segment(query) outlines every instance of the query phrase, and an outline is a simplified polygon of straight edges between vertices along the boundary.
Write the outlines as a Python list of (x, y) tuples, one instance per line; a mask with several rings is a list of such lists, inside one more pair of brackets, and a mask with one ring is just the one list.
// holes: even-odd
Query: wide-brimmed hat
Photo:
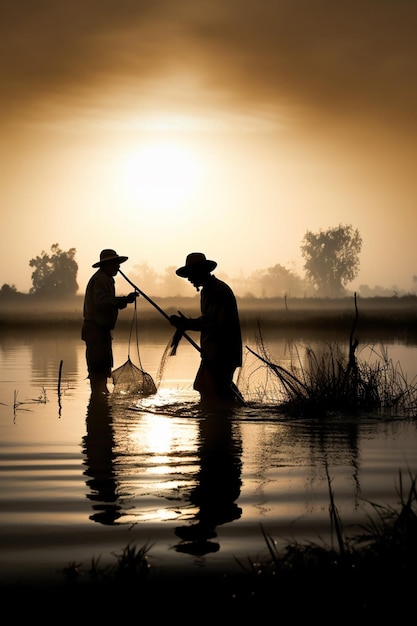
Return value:
[(104, 263), (108, 261), (112, 261), (117, 260), (120, 264), (126, 261), (129, 258), (126, 256), (119, 256), (114, 249), (103, 249), (100, 254), (100, 260), (92, 265), (93, 268), (98, 268)]
[(202, 270), (209, 272), (213, 271), (217, 267), (217, 263), (211, 260), (207, 260), (205, 254), (198, 252), (192, 252), (186, 257), (186, 261), (184, 266), (177, 269), (176, 274), (181, 277), (188, 278), (192, 274)]

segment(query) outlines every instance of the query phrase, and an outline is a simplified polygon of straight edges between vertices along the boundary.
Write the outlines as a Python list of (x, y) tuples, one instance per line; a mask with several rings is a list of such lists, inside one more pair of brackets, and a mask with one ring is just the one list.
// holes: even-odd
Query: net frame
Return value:
[[(157, 392), (158, 388), (150, 374), (144, 370), (142, 365), (139, 347), (137, 300), (135, 297), (133, 314), (129, 333), (128, 348), (128, 358), (122, 365), (112, 371), (112, 378), (114, 387), (113, 394), (123, 396), (135, 396), (133, 395), (146, 396), (153, 395)], [(135, 365), (131, 359), (131, 348), (133, 329), (135, 329), (136, 350), (138, 365)]]

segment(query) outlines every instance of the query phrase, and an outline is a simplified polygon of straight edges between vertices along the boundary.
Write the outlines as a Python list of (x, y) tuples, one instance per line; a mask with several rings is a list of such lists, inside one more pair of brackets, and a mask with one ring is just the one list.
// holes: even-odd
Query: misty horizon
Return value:
[(57, 240), (64, 250), (73, 245), (77, 250), (79, 290), (83, 291), (100, 250), (107, 247), (129, 257), (125, 272), (136, 280), (136, 268), (146, 262), (160, 275), (169, 267), (180, 267), (189, 252), (200, 251), (218, 262), (218, 275), (225, 275), (241, 294), (238, 277), (279, 264), (303, 276), (300, 244), (305, 233), (349, 223), (359, 230), (364, 243), (360, 258), (360, 273), (348, 288), (359, 293), (361, 285), (406, 293), (414, 289), (417, 180), (416, 172), (417, 48), (417, 3), (401, 0), (396, 2), (304, 0), (294, 3), (259, 0), (255, 3), (190, 1), (144, 3), (128, 1), (91, 3), (45, 0), (41, 3), (4, 3), (0, 25), (2, 53), (0, 106), (2, 135), (0, 201), (3, 209), (0, 254), (0, 286), (7, 283), (26, 293), (31, 287), (28, 261)]

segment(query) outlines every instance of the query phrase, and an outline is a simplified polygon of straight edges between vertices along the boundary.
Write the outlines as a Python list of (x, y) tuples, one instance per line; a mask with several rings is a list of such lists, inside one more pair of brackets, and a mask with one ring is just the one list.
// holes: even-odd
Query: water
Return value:
[[(328, 420), (291, 419), (274, 411), (275, 380), (271, 382), (257, 358), (246, 357), (239, 385), (249, 404), (226, 417), (207, 416), (199, 410), (192, 383), (200, 357), (191, 344), (181, 343), (176, 356), (168, 358), (157, 395), (145, 399), (112, 397), (110, 402), (90, 403), (90, 390), (86, 375), (84, 348), (77, 331), (49, 331), (4, 333), (0, 334), (0, 503), (0, 582), (62, 575), (62, 569), (74, 561), (88, 568), (92, 558), (111, 564), (126, 545), (149, 546), (150, 565), (156, 571), (239, 571), (238, 563), (261, 558), (267, 554), (262, 530), (273, 536), (281, 547), (287, 542), (309, 540), (331, 544), (328, 475), (346, 535), (352, 535), (373, 511), (370, 502), (397, 507), (401, 472), (406, 491), (410, 476), (417, 473), (417, 430), (415, 420), (347, 417)], [(147, 337), (136, 347), (123, 332), (116, 332), (114, 343), (115, 368), (129, 358), (156, 379), (169, 337)], [(415, 376), (417, 347), (392, 341), (386, 348), (410, 380)], [(303, 346), (273, 337), (266, 339), (274, 361), (286, 366), (295, 358), (303, 360)]]

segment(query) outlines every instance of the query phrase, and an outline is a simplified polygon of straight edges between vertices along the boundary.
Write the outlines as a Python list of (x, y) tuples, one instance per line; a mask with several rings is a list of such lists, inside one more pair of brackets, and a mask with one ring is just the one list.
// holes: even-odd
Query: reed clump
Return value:
[(263, 561), (255, 562), (249, 559), (247, 564), (239, 563), (248, 576), (234, 593), (237, 600), (247, 606), (267, 608), (290, 606), (292, 620), (298, 616), (322, 616), (325, 621), (334, 610), (334, 615), (343, 613), (344, 618), (368, 617), (386, 619), (394, 617), (406, 616), (411, 609), (417, 570), (417, 502), (416, 477), (412, 477), (409, 492), (404, 494), (401, 472), (399, 492), (400, 504), (398, 509), (370, 503), (376, 515), (369, 518), (369, 523), (359, 527), (360, 532), (351, 538), (345, 534), (335, 503), (330, 480), (328, 476), (330, 499), (329, 511), (334, 540), (330, 546), (311, 543), (303, 544), (296, 542), (286, 544), (280, 552), (275, 540), (262, 529), (268, 554)]
[(358, 359), (356, 351), (358, 344), (354, 342), (348, 346), (335, 342), (324, 343), (318, 352), (305, 345), (303, 360), (298, 357), (298, 363), (291, 362), (291, 368), (285, 368), (272, 361), (261, 335), (257, 342), (257, 352), (247, 346), (247, 350), (256, 356), (276, 379), (277, 383), (275, 394), (278, 399), (278, 410), (288, 415), (301, 417), (322, 416), (333, 414), (363, 415), (369, 413), (387, 416), (415, 417), (417, 413), (417, 380), (408, 381), (400, 365), (393, 362), (386, 349), (382, 347), (379, 353), (373, 348), (369, 349), (368, 360)]
[(89, 583), (95, 587), (100, 587), (101, 590), (109, 586), (113, 589), (118, 587), (127, 588), (125, 587), (139, 586), (147, 580), (150, 572), (150, 566), (148, 558), (148, 554), (153, 545), (148, 543), (140, 547), (134, 544), (127, 544), (120, 554), (114, 554), (116, 561), (113, 565), (102, 566), (100, 563), (100, 558), (93, 558), (91, 562), (91, 566), (87, 571), (83, 571), (82, 563), (71, 563), (62, 570), (66, 583), (73, 585), (78, 582), (79, 585), (82, 576), (87, 575)]
[(159, 618), (176, 617), (178, 608), (204, 611), (205, 617), (269, 619), (277, 613), (294, 621), (298, 618), (320, 619), (320, 623), (333, 624), (336, 618), (381, 620), (385, 624), (391, 619), (407, 618), (414, 609), (415, 582), (417, 574), (417, 478), (410, 475), (410, 488), (406, 492), (399, 472), (399, 504), (397, 508), (369, 503), (374, 511), (367, 524), (359, 526), (357, 534), (350, 536), (346, 534), (337, 509), (329, 475), (326, 467), (329, 493), (329, 515), (331, 527), (331, 544), (290, 542), (283, 540), (281, 550), (276, 540), (261, 527), (267, 554), (259, 560), (236, 561), (239, 569), (238, 574), (210, 576), (202, 570), (199, 575), (182, 576), (180, 572), (164, 576), (150, 566), (149, 555), (152, 545), (148, 543), (140, 547), (130, 543), (120, 554), (115, 554), (116, 561), (113, 565), (102, 566), (99, 559), (92, 561), (89, 569), (83, 570), (82, 563), (71, 563), (61, 571), (65, 583), (55, 587), (51, 582), (43, 589), (35, 584), (31, 587), (17, 584), (3, 589), (11, 599), (14, 591), (30, 599), (30, 613), (35, 616), (37, 608), (45, 612), (45, 601), (53, 591), (54, 599), (65, 601), (66, 615), (76, 616), (81, 609), (83, 616), (115, 618), (122, 613), (124, 617), (134, 618), (142, 606), (150, 607)]

